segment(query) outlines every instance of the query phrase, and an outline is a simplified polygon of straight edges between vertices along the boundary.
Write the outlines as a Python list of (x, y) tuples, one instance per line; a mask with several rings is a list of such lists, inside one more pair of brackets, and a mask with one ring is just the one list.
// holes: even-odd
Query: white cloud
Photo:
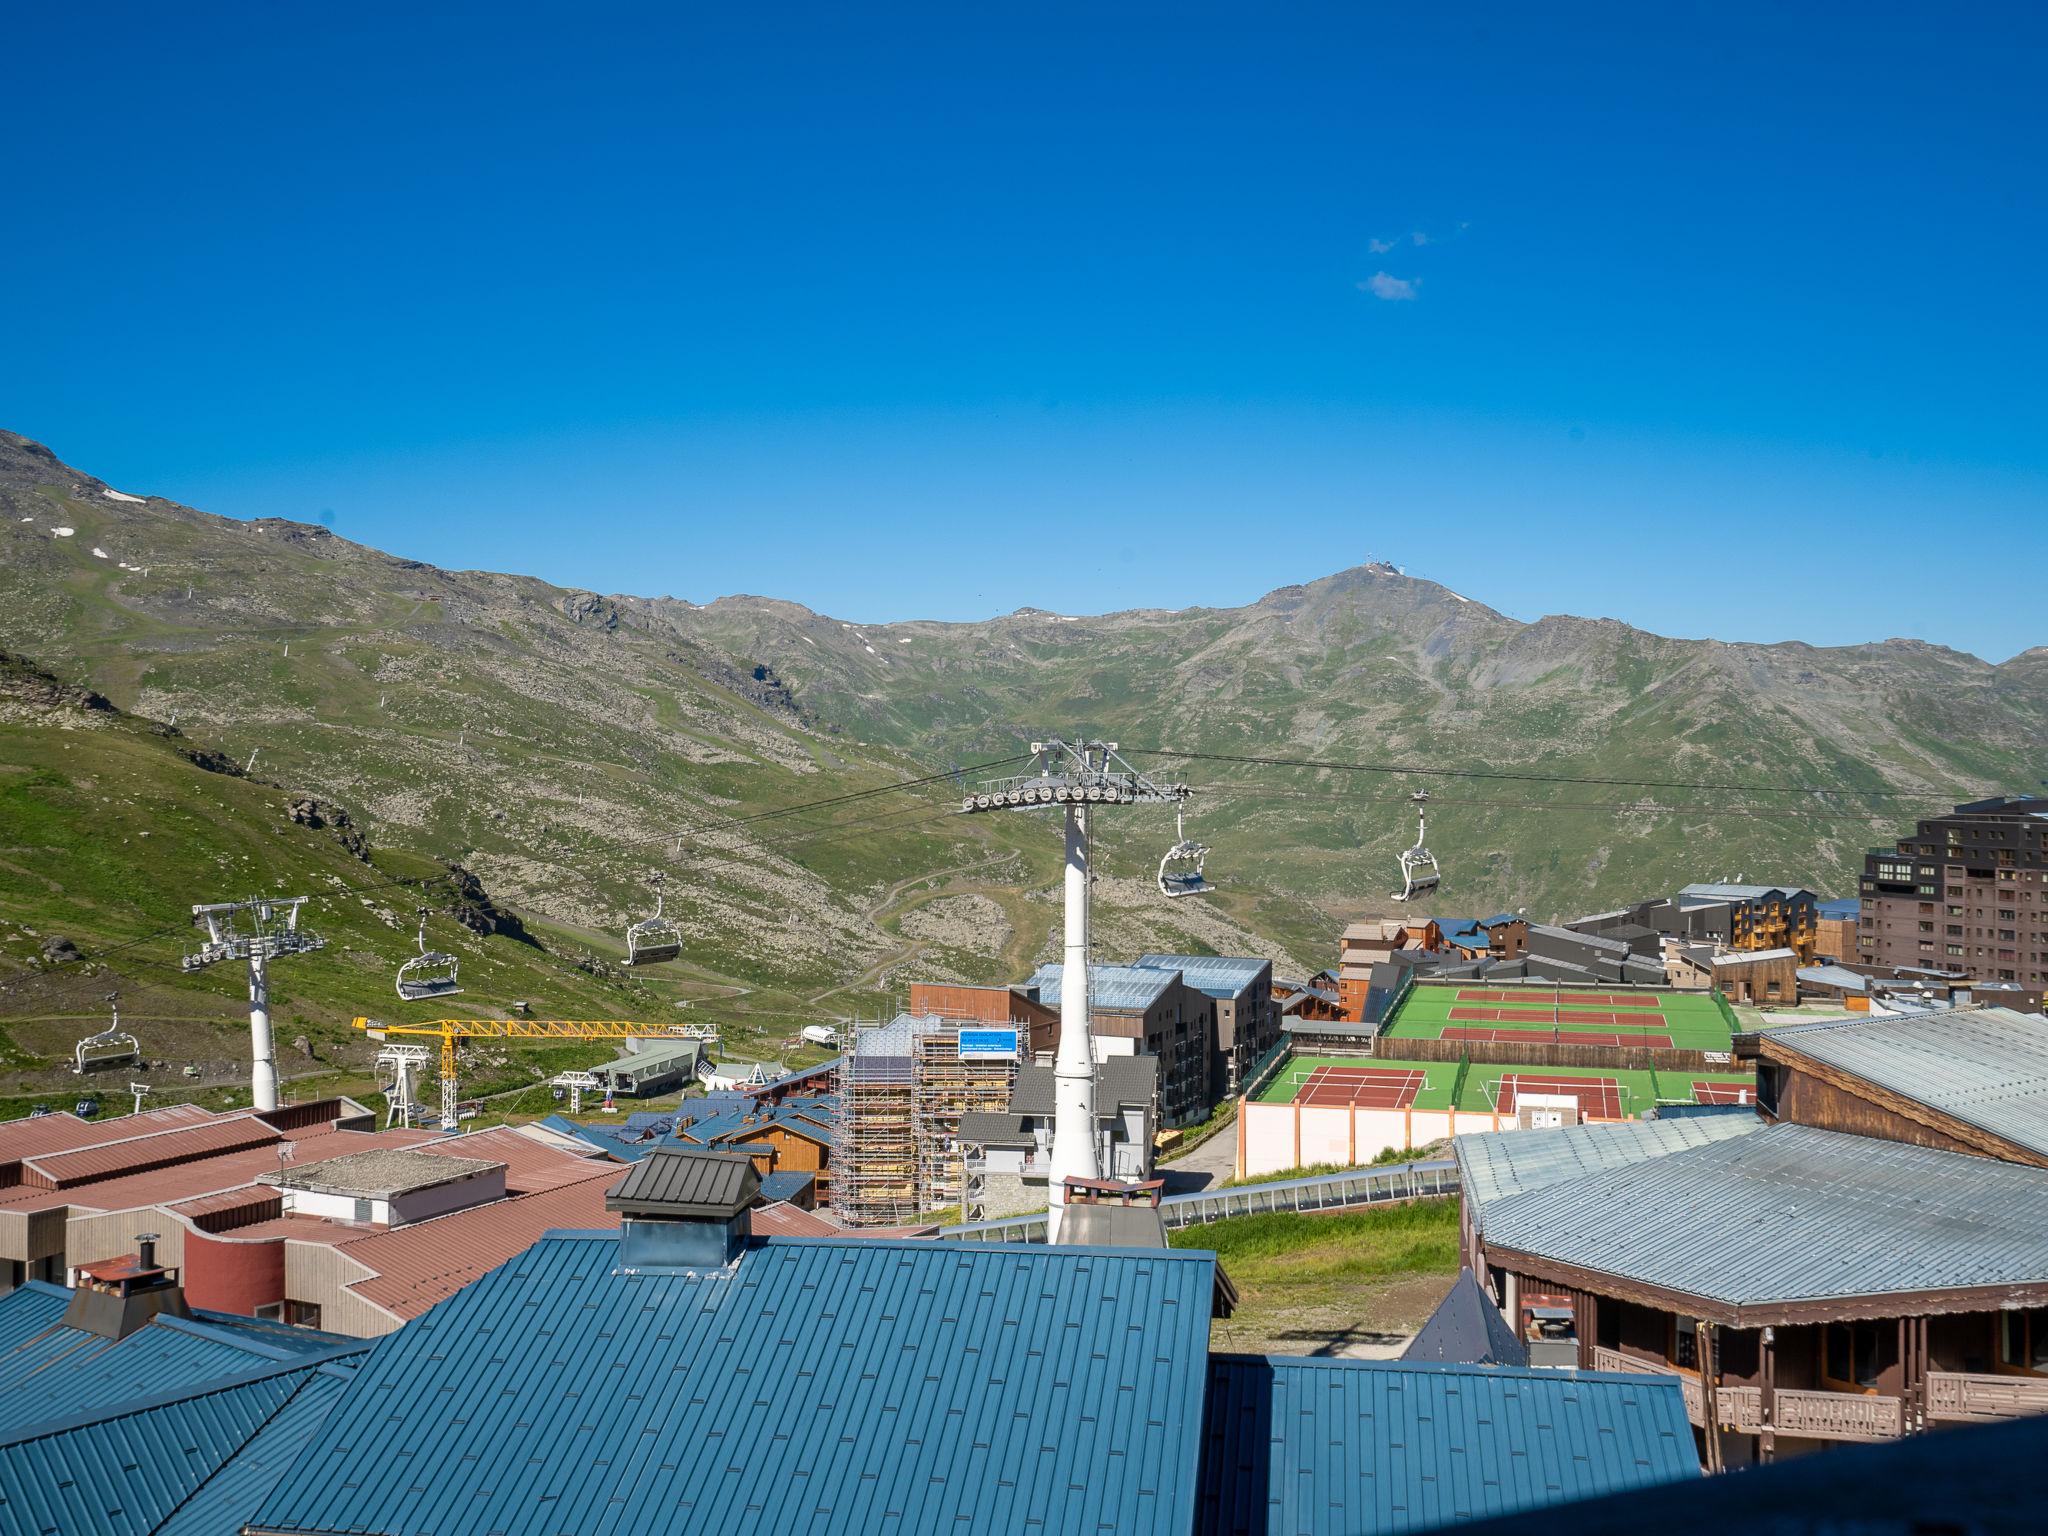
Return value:
[(1417, 296), (1420, 280), (1401, 279), (1380, 270), (1368, 279), (1357, 284), (1358, 288), (1382, 300), (1412, 300)]
[(1371, 238), (1368, 242), (1368, 250), (1374, 254), (1384, 254), (1394, 249), (1397, 242), (1392, 240), (1385, 240), (1377, 238)]
[(1426, 232), (1418, 230), (1412, 233), (1411, 238), (1413, 244), (1418, 247), (1424, 246), (1431, 243), (1430, 237)]

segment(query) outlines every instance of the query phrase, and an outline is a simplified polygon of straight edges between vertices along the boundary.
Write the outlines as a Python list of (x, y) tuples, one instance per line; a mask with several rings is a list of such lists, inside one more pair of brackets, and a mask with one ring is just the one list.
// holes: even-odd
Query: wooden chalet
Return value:
[(1759, 1110), (1692, 1108), (1644, 1123), (1460, 1137), (1464, 1259), (1524, 1338), (1540, 1318), (1565, 1318), (1583, 1368), (1679, 1376), (1705, 1465), (1712, 1469), (1799, 1454), (1830, 1442), (1888, 1440), (1928, 1428), (2048, 1413), (2048, 1042), (2036, 1019), (1989, 1008), (1896, 1018), (1858, 1018), (1793, 1026), (1747, 1042), (1760, 1063)]

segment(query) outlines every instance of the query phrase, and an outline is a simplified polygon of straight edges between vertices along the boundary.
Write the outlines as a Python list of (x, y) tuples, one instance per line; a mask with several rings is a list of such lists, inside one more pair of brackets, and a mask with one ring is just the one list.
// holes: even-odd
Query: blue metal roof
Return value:
[(1700, 1475), (1692, 1435), (1677, 1377), (1218, 1355), (1210, 1365), (1200, 1503), (1194, 1530), (1201, 1536), (1370, 1536), (1425, 1530)]
[[(1173, 972), (1146, 966), (1119, 966), (1096, 964), (1089, 968), (1090, 1006), (1099, 1009), (1140, 1011), (1151, 1006), (1174, 980)], [(1065, 968), (1062, 963), (1050, 962), (1037, 968), (1027, 985), (1038, 988), (1041, 1002), (1048, 1007), (1059, 1007)]]
[(0, 1298), (0, 1436), (24, 1426), (68, 1418), (89, 1409), (241, 1374), (276, 1363), (322, 1357), (357, 1342), (322, 1333), (280, 1336), (269, 1325), (241, 1326), (247, 1321), (209, 1313), (190, 1320), (159, 1316), (121, 1341), (62, 1325), (70, 1291), (35, 1280)]
[[(101, 1536), (213, 1536), (240, 1529), (322, 1420), (348, 1378), (346, 1366), (296, 1360), (89, 1411), (0, 1437), (0, 1530)], [(354, 1353), (367, 1352), (368, 1341), (352, 1341)]]
[(1817, 903), (1817, 913), (1819, 917), (1838, 920), (1857, 918), (1860, 914), (1860, 900), (1854, 897), (1824, 900)]
[(1248, 957), (1206, 956), (1147, 953), (1134, 962), (1137, 967), (1180, 972), (1186, 984), (1214, 998), (1229, 999), (1240, 996), (1271, 969), (1271, 961)]
[(555, 1233), (378, 1343), (301, 1458), (249, 1522), (268, 1532), (376, 1531), (388, 1536), (475, 1531), (534, 1536), (563, 1532), (802, 1530), (806, 1536), (875, 1532), (1186, 1531), (1192, 1522), (1214, 1262), (1205, 1252), (774, 1238), (749, 1247), (732, 1267), (708, 1272), (618, 1272), (616, 1233)]
[(795, 1198), (816, 1182), (816, 1174), (803, 1170), (777, 1170), (761, 1176), (759, 1193), (764, 1200), (770, 1202), (784, 1202)]
[(313, 1438), (353, 1374), (350, 1366), (333, 1364), (302, 1374), (299, 1390), (157, 1532), (154, 1536), (216, 1536), (240, 1530)]

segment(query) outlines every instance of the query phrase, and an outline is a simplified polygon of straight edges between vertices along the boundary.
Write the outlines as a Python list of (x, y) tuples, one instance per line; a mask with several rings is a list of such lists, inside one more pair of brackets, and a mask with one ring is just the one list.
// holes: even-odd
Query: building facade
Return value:
[(1990, 799), (1958, 805), (1950, 815), (1920, 821), (1914, 833), (1892, 847), (1870, 851), (1859, 885), (1860, 906), (1855, 960), (1878, 966), (1939, 966), (1965, 970), (1977, 980), (2013, 983), (2038, 993), (2048, 982), (2048, 801), (2032, 796)]

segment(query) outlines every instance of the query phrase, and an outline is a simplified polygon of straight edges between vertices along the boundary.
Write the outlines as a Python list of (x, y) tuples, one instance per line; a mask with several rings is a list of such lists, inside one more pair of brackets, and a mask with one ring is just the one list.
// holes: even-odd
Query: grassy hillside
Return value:
[[(244, 524), (106, 486), (24, 439), (0, 432), (0, 646), (56, 674), (1, 699), (0, 1018), (17, 1061), (59, 1048), (116, 981), (157, 1012), (165, 1041), (222, 1061), (240, 1056), (233, 978), (176, 974), (177, 941), (158, 935), (105, 958), (96, 975), (27, 976), (44, 937), (61, 933), (90, 954), (154, 933), (198, 902), (265, 890), (325, 892), (335, 946), (280, 975), (280, 1036), (327, 1040), (352, 1013), (399, 1010), (387, 972), (409, 948), (413, 890), (380, 882), (432, 876), (433, 942), (464, 955), (467, 1009), (675, 1015), (679, 1003), (719, 1014), (743, 1050), (772, 1054), (805, 1021), (890, 1010), (913, 977), (1014, 980), (1054, 952), (1057, 834), (1046, 815), (959, 818), (951, 770), (1016, 755), (1034, 735), (1095, 732), (1197, 787), (1188, 832), (1213, 844), (1214, 898), (1169, 903), (1150, 884), (1172, 821), (1150, 810), (1107, 817), (1099, 838), (1098, 945), (1110, 957), (1146, 948), (1270, 954), (1292, 970), (1329, 962), (1342, 921), (1389, 907), (1395, 853), (1413, 837), (1408, 792), (1432, 787), (1431, 842), (1447, 869), (1436, 912), (1569, 914), (1722, 874), (1846, 889), (1862, 849), (1958, 796), (2035, 785), (2048, 728), (2048, 652), (1997, 665), (1905, 641), (1832, 650), (1664, 639), (1606, 621), (1553, 618), (1525, 626), (1435, 585), (1368, 567), (1278, 591), (1245, 608), (1069, 617), (1027, 611), (979, 624), (848, 625), (776, 600), (609, 597), (486, 572), (445, 572), (279, 519)], [(1164, 756), (1174, 751), (1650, 782), (1824, 786), (1808, 794), (1321, 770)], [(686, 936), (683, 960), (652, 975), (620, 975), (621, 929), (643, 911), (657, 870)], [(460, 865), (537, 943), (460, 929), (448, 865)], [(304, 795), (345, 816), (372, 861), (288, 812)], [(119, 714), (57, 695), (79, 685), (102, 693)]]

